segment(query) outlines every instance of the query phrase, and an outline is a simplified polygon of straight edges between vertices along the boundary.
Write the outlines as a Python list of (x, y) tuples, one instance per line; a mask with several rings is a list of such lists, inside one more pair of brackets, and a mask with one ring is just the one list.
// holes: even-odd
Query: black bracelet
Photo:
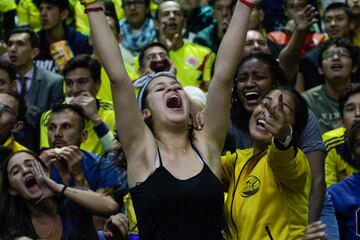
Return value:
[(60, 196), (60, 198), (64, 198), (64, 193), (66, 189), (68, 186), (64, 185), (64, 186), (61, 191)]

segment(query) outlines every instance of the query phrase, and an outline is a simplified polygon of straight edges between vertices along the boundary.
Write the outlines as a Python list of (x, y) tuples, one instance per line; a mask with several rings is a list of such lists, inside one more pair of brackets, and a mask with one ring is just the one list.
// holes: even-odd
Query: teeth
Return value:
[(246, 92), (245, 94), (246, 98), (248, 96), (256, 95), (260, 95), (256, 92)]
[(259, 123), (263, 125), (265, 125), (265, 123), (266, 123), (264, 119), (259, 119), (258, 122)]

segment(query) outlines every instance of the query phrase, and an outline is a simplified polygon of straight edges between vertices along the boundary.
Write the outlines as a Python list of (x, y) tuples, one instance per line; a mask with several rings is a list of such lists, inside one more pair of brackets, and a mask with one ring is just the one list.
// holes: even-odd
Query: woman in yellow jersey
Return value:
[(266, 239), (278, 239), (283, 240), (300, 239), (304, 234), (305, 228), (308, 222), (308, 205), (310, 190), (311, 177), (309, 165), (304, 153), (296, 147), (299, 137), (307, 122), (308, 112), (305, 101), (294, 89), (277, 89), (270, 92), (254, 110), (249, 121), (249, 132), (253, 142), (253, 148), (242, 150), (237, 150), (234, 154), (227, 153), (222, 159), (222, 181), (228, 191), (228, 195), (225, 205), (225, 215), (227, 222), (226, 239), (251, 239), (255, 240)]

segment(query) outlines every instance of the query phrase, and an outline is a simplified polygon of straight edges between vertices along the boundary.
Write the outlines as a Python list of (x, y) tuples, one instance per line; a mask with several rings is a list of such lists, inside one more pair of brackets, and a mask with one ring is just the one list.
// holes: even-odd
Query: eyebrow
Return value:
[[(283, 102), (283, 105), (287, 107), (291, 112), (294, 112), (291, 106), (286, 103)], [(265, 96), (264, 99), (268, 99), (272, 101), (273, 99), (271, 97), (267, 96)]]
[[(19, 164), (15, 164), (9, 171), (9, 173), (12, 173), (13, 169), (19, 166)], [(26, 163), (31, 162), (34, 160), (32, 159), (27, 159), (23, 162)]]

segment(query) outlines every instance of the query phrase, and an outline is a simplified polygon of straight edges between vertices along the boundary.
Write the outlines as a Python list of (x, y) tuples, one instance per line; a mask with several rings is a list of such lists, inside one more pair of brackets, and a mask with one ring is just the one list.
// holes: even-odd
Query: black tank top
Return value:
[(203, 163), (203, 167), (200, 173), (186, 180), (180, 180), (174, 177), (162, 164), (160, 153), (158, 148), (158, 154), (160, 162), (160, 166), (142, 183), (130, 189), (131, 196), (137, 218), (140, 240), (218, 240), (223, 239), (221, 233), (221, 228), (223, 221), (223, 188), (220, 182), (203, 160), (198, 151), (192, 146)]

